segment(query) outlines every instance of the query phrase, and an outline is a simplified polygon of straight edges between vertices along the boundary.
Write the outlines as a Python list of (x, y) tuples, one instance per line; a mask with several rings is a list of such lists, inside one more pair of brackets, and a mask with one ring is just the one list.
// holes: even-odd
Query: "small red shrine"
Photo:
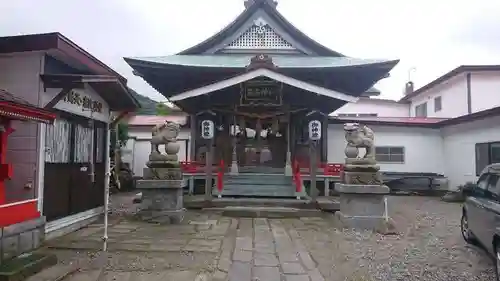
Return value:
[(40, 122), (49, 124), (53, 123), (56, 116), (55, 114), (30, 104), (26, 101), (17, 97), (5, 90), (0, 89), (0, 227), (11, 225), (40, 217), (40, 213), (37, 207), (37, 199), (8, 203), (5, 194), (5, 181), (11, 179), (13, 171), (11, 164), (7, 163), (8, 136), (16, 130), (12, 125), (12, 120), (17, 120), (31, 122)]

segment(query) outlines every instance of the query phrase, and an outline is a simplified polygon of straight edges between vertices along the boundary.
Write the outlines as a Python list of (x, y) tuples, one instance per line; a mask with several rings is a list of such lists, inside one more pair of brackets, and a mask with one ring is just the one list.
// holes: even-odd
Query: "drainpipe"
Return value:
[(109, 191), (111, 171), (110, 168), (110, 129), (109, 124), (106, 124), (106, 138), (105, 155), (105, 171), (104, 194), (104, 224), (103, 245), (103, 251), (107, 251), (108, 229), (108, 224), (109, 202)]
[(468, 114), (471, 114), (472, 112), (472, 103), (471, 86), (471, 73), (467, 73), (466, 75), (466, 79), (467, 97), (467, 106)]

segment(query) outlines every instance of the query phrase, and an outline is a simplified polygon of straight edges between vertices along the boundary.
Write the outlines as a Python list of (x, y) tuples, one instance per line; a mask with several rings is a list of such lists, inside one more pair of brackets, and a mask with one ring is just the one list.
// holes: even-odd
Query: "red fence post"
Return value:
[(223, 188), (223, 181), (224, 167), (224, 163), (223, 159), (221, 159), (220, 164), (219, 170), (217, 176), (217, 186), (219, 194), (218, 195), (219, 199), (221, 196), (221, 195)]

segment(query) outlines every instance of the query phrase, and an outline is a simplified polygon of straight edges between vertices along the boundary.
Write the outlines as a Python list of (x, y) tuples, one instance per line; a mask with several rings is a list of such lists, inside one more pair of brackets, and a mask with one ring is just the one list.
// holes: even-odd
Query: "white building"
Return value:
[(188, 116), (182, 113), (175, 113), (168, 116), (150, 116), (142, 115), (132, 116), (128, 119), (129, 129), (129, 139), (123, 151), (123, 161), (129, 165), (136, 177), (142, 177), (143, 173), (143, 170), (146, 166), (151, 149), (150, 141), (152, 136), (152, 130), (155, 125), (168, 121), (179, 123), (181, 126), (181, 131), (178, 137), (178, 143), (180, 146), (179, 155), (179, 161), (189, 161), (190, 157), (190, 131), (188, 127)]
[(332, 113), (331, 115), (345, 117), (365, 117), (369, 116), (388, 117), (417, 117), (440, 118), (453, 118), (489, 109), (500, 106), (500, 97), (497, 93), (500, 83), (500, 66), (494, 65), (465, 65), (456, 68), (413, 92), (410, 86), (405, 94), (399, 101), (374, 98), (361, 98), (357, 103), (349, 103)]
[[(448, 177), (451, 189), (468, 181), (475, 181), (478, 174), (485, 165), (500, 161), (500, 96), (497, 92), (500, 87), (500, 66), (460, 66), (415, 91), (408, 91), (404, 97), (398, 101), (379, 100), (374, 98), (365, 98), (356, 103), (348, 104), (333, 113), (332, 123), (357, 122), (369, 125), (376, 133), (376, 143), (379, 154), (379, 160), (383, 171), (398, 172), (427, 172), (443, 174)], [(342, 147), (344, 142), (341, 124), (330, 124), (329, 129), (329, 147)], [(329, 151), (328, 162), (343, 162), (342, 150)]]

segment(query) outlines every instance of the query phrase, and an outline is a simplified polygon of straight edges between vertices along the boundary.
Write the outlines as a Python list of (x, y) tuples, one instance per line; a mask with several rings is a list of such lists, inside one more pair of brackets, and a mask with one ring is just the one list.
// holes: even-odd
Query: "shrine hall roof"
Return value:
[[(254, 55), (170, 55), (172, 56), (154, 57), (130, 58), (124, 58), (130, 65), (139, 65), (156, 64), (156, 66), (178, 66), (204, 68), (246, 68)], [(385, 65), (391, 68), (397, 64), (398, 60), (365, 59), (361, 59), (346, 57), (302, 56), (302, 57), (282, 55), (272, 55), (273, 63), (279, 68), (329, 68), (356, 67), (372, 65)]]

